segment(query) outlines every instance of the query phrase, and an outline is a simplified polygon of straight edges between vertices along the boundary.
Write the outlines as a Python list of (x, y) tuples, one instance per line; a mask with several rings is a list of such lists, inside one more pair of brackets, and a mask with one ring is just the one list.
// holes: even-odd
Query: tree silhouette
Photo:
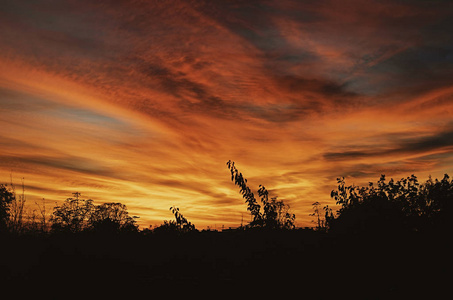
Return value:
[(52, 231), (59, 231), (76, 233), (88, 228), (92, 214), (95, 208), (93, 204), (93, 200), (89, 199), (87, 200), (78, 198), (82, 195), (78, 192), (73, 193), (74, 198), (67, 198), (64, 203), (60, 206), (54, 207), (53, 214), (51, 218), (52, 226)]
[(90, 229), (95, 231), (107, 233), (112, 233), (130, 231), (138, 231), (138, 226), (136, 225), (135, 216), (133, 217), (129, 216), (126, 205), (119, 203), (103, 203), (103, 204), (95, 206), (90, 216), (88, 225)]
[(126, 206), (120, 203), (104, 203), (100, 205), (94, 205), (92, 200), (80, 199), (81, 193), (75, 192), (73, 198), (67, 198), (63, 204), (55, 207), (51, 219), (53, 231), (59, 231), (76, 233), (85, 230), (107, 233), (113, 233), (123, 231), (137, 231), (138, 227), (134, 217), (129, 216)]
[(231, 173), (231, 180), (240, 188), (240, 192), (247, 203), (247, 209), (251, 212), (253, 219), (249, 226), (254, 227), (263, 227), (271, 229), (290, 229), (294, 228), (295, 215), (289, 213), (289, 205), (284, 204), (283, 200), (277, 200), (277, 197), (272, 197), (269, 201), (269, 192), (264, 186), (260, 185), (258, 191), (257, 191), (263, 206), (263, 212), (261, 212), (261, 207), (257, 202), (253, 193), (247, 185), (247, 179), (243, 177), (242, 173), (239, 172), (233, 161), (228, 160), (227, 165)]
[(2, 184), (0, 186), (0, 231), (2, 231), (6, 230), (10, 213), (10, 206), (12, 202), (15, 198), (13, 193), (6, 188), (7, 187)]

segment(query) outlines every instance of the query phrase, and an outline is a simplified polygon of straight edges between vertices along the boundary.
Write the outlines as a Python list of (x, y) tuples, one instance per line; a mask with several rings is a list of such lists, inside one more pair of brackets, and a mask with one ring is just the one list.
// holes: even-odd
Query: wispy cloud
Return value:
[(291, 205), (301, 226), (309, 224), (308, 214), (313, 202), (330, 203), (329, 192), (335, 185), (335, 177), (348, 176), (357, 182), (373, 181), (381, 172), (395, 178), (419, 171), (422, 176), (452, 172), (453, 48), (453, 11), (448, 1), (245, 1), (24, 1), (2, 1), (0, 13), (0, 126), (0, 169), (6, 182), (11, 172), (25, 178), (31, 197), (59, 200), (78, 190), (97, 200), (125, 202), (133, 213), (142, 215), (142, 224), (156, 224), (169, 217), (168, 206), (179, 205), (190, 219), (202, 226), (217, 224), (238, 225), (245, 210), (242, 199), (229, 180), (225, 162), (233, 158), (253, 186), (264, 185)]

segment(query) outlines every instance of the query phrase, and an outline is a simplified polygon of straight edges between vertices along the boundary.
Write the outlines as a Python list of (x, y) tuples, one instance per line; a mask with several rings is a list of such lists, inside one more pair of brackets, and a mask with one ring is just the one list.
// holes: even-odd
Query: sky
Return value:
[(445, 172), (453, 175), (453, 3), (449, 1), (368, 1), (350, 0), (288, 1), (176, 1), (0, 0), (0, 182), (20, 185), (23, 179), (27, 201), (31, 208), (44, 197), (48, 206), (54, 206), (78, 191), (96, 203), (119, 202), (127, 205), (130, 214), (140, 216), (139, 223), (144, 228), (173, 218), (169, 208), (175, 205), (197, 228), (237, 226), (250, 220), (244, 201), (231, 180), (226, 162), (232, 159), (251, 187), (256, 190), (261, 184), (291, 207), (297, 226), (311, 226), (312, 203), (333, 206), (330, 191), (336, 188), (336, 177), (344, 176), (349, 184), (363, 185), (378, 180), (381, 174), (396, 180), (415, 174), (422, 182), (431, 175), (440, 179)]

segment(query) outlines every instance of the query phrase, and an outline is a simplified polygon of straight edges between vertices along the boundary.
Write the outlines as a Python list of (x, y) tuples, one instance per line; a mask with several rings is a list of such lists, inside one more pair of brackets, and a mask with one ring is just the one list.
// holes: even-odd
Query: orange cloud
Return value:
[(16, 1), (6, 4), (1, 13), (0, 106), (0, 170), (6, 182), (12, 169), (14, 177), (24, 177), (31, 203), (43, 197), (51, 201), (59, 201), (78, 191), (96, 201), (118, 201), (127, 205), (132, 213), (141, 216), (141, 225), (158, 224), (171, 216), (168, 207), (179, 205), (187, 218), (199, 226), (238, 226), (246, 210), (242, 199), (231, 182), (224, 162), (233, 159), (254, 188), (261, 184), (290, 204), (300, 226), (310, 225), (311, 203), (333, 204), (328, 195), (339, 175), (363, 185), (383, 173), (396, 178), (411, 174), (440, 176), (452, 168), (452, 76), (451, 13), (451, 9), (441, 5), (428, 11), (422, 2), (402, 3), (382, 1), (365, 4), (361, 1), (318, 1), (314, 3), (295, 1), (270, 1), (263, 4), (202, 1), (141, 2), (115, 1), (70, 3), (66, 1), (23, 3)]

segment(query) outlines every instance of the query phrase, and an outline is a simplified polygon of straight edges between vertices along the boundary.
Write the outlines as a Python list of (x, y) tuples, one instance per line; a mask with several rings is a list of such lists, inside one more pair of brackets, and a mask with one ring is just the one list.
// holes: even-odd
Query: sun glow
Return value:
[(143, 3), (132, 5), (112, 4), (108, 7), (87, 0), (71, 5), (63, 1), (56, 8), (40, 2), (24, 3), (17, 1), (2, 8), (0, 26), (2, 55), (0, 64), (0, 182), (8, 182), (11, 172), (17, 185), (24, 177), (28, 202), (32, 204), (44, 198), (51, 202), (62, 201), (76, 191), (98, 202), (123, 202), (132, 214), (140, 216), (139, 223), (146, 227), (172, 217), (168, 207), (178, 205), (199, 228), (221, 224), (237, 226), (246, 210), (243, 199), (231, 181), (225, 163), (233, 159), (254, 190), (261, 184), (292, 207), (298, 226), (310, 226), (312, 203), (334, 204), (329, 194), (340, 175), (360, 184), (375, 180), (382, 174), (399, 179), (415, 172), (419, 176), (442, 177), (442, 173), (452, 173), (453, 93), (451, 47), (443, 46), (451, 28), (451, 9), (440, 7), (429, 11), (417, 4), (373, 1), (372, 5), (351, 0), (351, 10), (331, 0), (320, 6), (296, 1), (274, 1), (237, 7), (229, 3), (201, 3), (195, 7), (184, 1)]

